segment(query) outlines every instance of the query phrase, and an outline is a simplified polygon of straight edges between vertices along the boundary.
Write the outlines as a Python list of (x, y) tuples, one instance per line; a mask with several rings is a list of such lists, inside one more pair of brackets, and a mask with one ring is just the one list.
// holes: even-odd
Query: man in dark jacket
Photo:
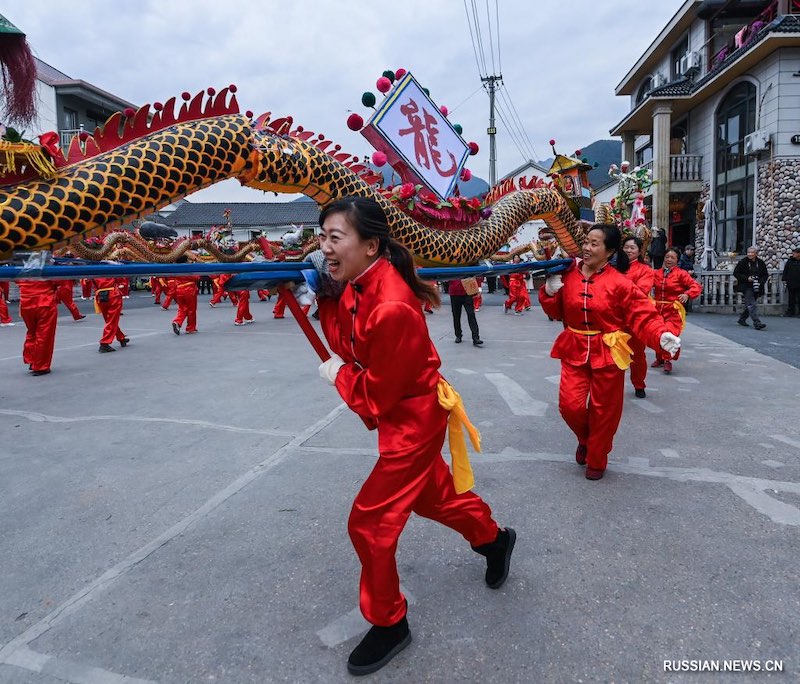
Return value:
[(786, 283), (788, 294), (788, 305), (784, 316), (789, 317), (796, 315), (800, 316), (800, 245), (793, 248), (791, 257), (786, 262), (781, 279)]
[(653, 236), (651, 242), (648, 252), (651, 262), (651, 266), (654, 268), (661, 268), (666, 250), (666, 236), (663, 230), (653, 226), (652, 231)]
[(736, 279), (736, 289), (744, 295), (745, 308), (739, 318), (738, 323), (743, 326), (747, 326), (747, 317), (752, 317), (754, 329), (761, 330), (765, 328), (766, 324), (762, 323), (758, 314), (758, 300), (764, 294), (766, 282), (769, 276), (765, 262), (757, 257), (758, 251), (756, 247), (752, 246), (747, 249), (747, 257), (738, 261), (733, 274)]

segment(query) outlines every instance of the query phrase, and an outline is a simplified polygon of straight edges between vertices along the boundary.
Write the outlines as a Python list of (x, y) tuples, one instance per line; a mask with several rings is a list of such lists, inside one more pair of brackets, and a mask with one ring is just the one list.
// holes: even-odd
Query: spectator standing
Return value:
[(785, 317), (800, 316), (800, 245), (793, 248), (791, 257), (787, 261), (784, 268), (781, 279), (785, 282), (788, 293), (788, 303), (786, 312), (783, 314)]
[(471, 333), (474, 346), (480, 346), (484, 343), (480, 338), (477, 320), (474, 309), (473, 300), (474, 294), (469, 294), (466, 289), (462, 280), (456, 279), (449, 282), (448, 290), (453, 318), (455, 338), (455, 343), (462, 343), (462, 336), (461, 313), (462, 309), (466, 311), (467, 319)]
[[(690, 244), (685, 246), (684, 250), (681, 254), (678, 261), (678, 267), (688, 273), (694, 280), (695, 276), (695, 246)], [(685, 310), (688, 312), (692, 312), (692, 299), (688, 299), (685, 306)]]
[(652, 229), (653, 237), (648, 252), (652, 267), (655, 269), (662, 267), (665, 253), (666, 253), (666, 238), (664, 231), (654, 226)]
[(739, 325), (748, 326), (747, 320), (749, 316), (753, 321), (753, 327), (758, 331), (767, 327), (760, 319), (758, 311), (758, 301), (764, 293), (766, 282), (769, 276), (765, 262), (758, 257), (758, 249), (754, 246), (747, 248), (747, 256), (739, 261), (736, 266), (733, 274), (736, 280), (736, 290), (743, 293), (745, 307), (738, 319)]

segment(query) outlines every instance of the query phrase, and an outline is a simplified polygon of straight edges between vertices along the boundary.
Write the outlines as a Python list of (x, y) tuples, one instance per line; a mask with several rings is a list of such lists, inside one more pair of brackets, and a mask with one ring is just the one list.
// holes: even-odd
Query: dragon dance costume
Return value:
[(372, 429), (378, 428), (379, 459), (353, 502), (348, 527), (350, 537), (361, 562), (360, 607), (366, 619), (375, 626), (391, 626), (404, 618), (407, 604), (400, 590), (395, 554), (399, 536), (412, 512), (437, 521), (461, 533), (474, 548), (489, 544), (498, 538), (499, 529), (487, 504), (473, 492), (456, 493), (454, 478), (440, 454), (448, 425), (448, 411), (441, 406), (437, 392), (445, 384), (439, 373), (440, 359), (431, 341), (420, 303), (399, 273), (386, 259), (380, 258), (345, 288), (340, 298), (319, 298), (320, 321), (331, 349), (345, 361), (334, 383), (343, 400)]
[(566, 423), (576, 436), (580, 447), (584, 447), (587, 467), (604, 472), (623, 408), (624, 371), (630, 366), (631, 350), (627, 343), (630, 336), (624, 330), (629, 330), (649, 347), (659, 348), (660, 335), (668, 330), (647, 296), (614, 267), (606, 265), (588, 278), (583, 276), (579, 260), (575, 267), (564, 274), (562, 288), (552, 296), (548, 295), (543, 285), (539, 292), (539, 300), (545, 313), (550, 317), (564, 322), (565, 328), (553, 345), (551, 357), (561, 359), (561, 376), (559, 390), (559, 410)]
[(120, 329), (119, 322), (123, 307), (123, 296), (120, 290), (120, 278), (94, 278), (92, 282), (95, 290), (95, 310), (103, 315), (105, 324), (99, 345), (110, 345), (115, 339), (121, 342), (127, 339)]

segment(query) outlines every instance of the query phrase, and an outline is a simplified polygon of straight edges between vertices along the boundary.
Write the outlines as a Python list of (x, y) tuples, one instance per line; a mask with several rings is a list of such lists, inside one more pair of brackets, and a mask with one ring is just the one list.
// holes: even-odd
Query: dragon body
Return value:
[[(393, 237), (406, 246), (420, 265), (469, 265), (490, 257), (526, 222), (540, 217), (548, 224), (566, 253), (576, 254), (583, 232), (562, 195), (550, 188), (513, 191), (496, 200), (489, 218), (461, 230), (440, 230), (420, 224), (384, 197), (376, 185), (377, 176), (321, 136), (292, 125), (291, 118), (271, 121), (268, 113), (255, 120), (239, 113), (235, 96), (226, 88), (216, 95), (199, 93), (174, 114), (174, 98), (151, 114), (149, 104), (135, 112), (114, 114), (100, 130), (83, 140), (73, 139), (68, 152), (57, 155), (55, 178), (46, 181), (27, 169), (19, 177), (0, 179), (0, 199), (0, 256), (7, 256), (14, 250), (33, 250), (74, 243), (88, 234), (101, 232), (161, 208), (193, 192), (229, 178), (237, 178), (244, 186), (280, 193), (303, 193), (321, 205), (348, 195), (371, 196), (384, 208)], [(137, 247), (126, 245), (133, 254)]]

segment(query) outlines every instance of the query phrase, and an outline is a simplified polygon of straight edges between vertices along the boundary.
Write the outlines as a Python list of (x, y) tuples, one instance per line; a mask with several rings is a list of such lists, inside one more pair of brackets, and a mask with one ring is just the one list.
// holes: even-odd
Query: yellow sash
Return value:
[(684, 330), (686, 321), (686, 310), (683, 304), (678, 300), (671, 301), (667, 300), (656, 300), (656, 304), (671, 304), (677, 311), (682, 322), (681, 329), (681, 333)]
[(618, 330), (602, 334), (602, 331), (592, 330), (579, 330), (568, 326), (569, 330), (575, 333), (586, 336), (593, 336), (601, 334), (604, 343), (609, 347), (612, 358), (617, 366), (622, 370), (626, 370), (631, 366), (633, 351), (628, 344), (631, 335), (625, 332)]
[(94, 310), (96, 314), (101, 314), (101, 309), (99, 305), (97, 295), (101, 292), (110, 291), (116, 288), (104, 288), (96, 290), (93, 305), (94, 303)]
[(467, 453), (466, 444), (463, 428), (467, 430), (473, 447), (477, 453), (481, 451), (480, 440), (480, 434), (470, 421), (466, 413), (461, 397), (446, 380), (440, 378), (437, 385), (438, 402), (442, 407), (450, 412), (448, 419), (448, 434), (452, 463), (451, 467), (455, 486), (455, 491), (460, 494), (470, 490), (474, 485), (474, 476)]

